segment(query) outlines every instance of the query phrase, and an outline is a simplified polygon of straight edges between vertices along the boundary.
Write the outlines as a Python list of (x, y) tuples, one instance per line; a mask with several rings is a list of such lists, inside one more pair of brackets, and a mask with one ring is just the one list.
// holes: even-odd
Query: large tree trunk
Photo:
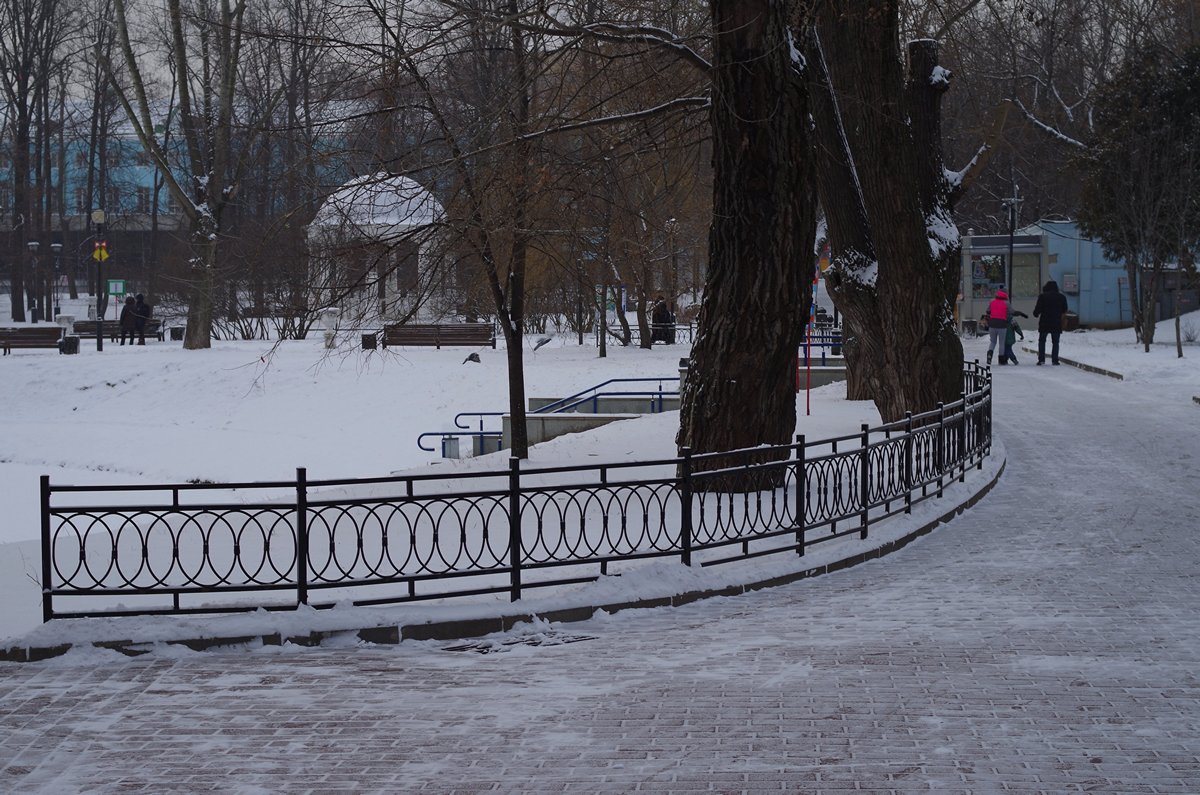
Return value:
[[(808, 139), (808, 97), (791, 41), (785, 4), (763, 0), (713, 0), (714, 51), (712, 116), (714, 183), (713, 221), (710, 236), (710, 259), (696, 339), (681, 402), (680, 446), (702, 453), (791, 443), (795, 425), (794, 367), (811, 299), (815, 218)], [(718, 469), (731, 463), (714, 457), (696, 469)], [(729, 479), (713, 488), (755, 488), (753, 483), (731, 483)]]
[(937, 43), (927, 39), (910, 43), (908, 84), (902, 75), (897, 14), (889, 2), (857, 0), (827, 12), (819, 29), (827, 51), (837, 53), (830, 80), (819, 74), (820, 43), (809, 40), (813, 79), (829, 81), (815, 91), (814, 115), (821, 144), (818, 148), (819, 191), (827, 211), (833, 257), (829, 278), (830, 293), (850, 330), (846, 353), (853, 372), (851, 397), (872, 398), (885, 421), (902, 418), (906, 411), (920, 412), (956, 398), (961, 392), (962, 345), (954, 329), (952, 309), (958, 282), (960, 251), (959, 235), (951, 220), (951, 188), (943, 172), (940, 142), (940, 97), (948, 85), (948, 74), (937, 68)]

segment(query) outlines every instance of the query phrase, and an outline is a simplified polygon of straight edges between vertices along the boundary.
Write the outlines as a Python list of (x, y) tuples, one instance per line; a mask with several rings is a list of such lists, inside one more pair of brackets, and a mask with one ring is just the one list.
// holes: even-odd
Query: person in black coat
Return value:
[(653, 307), (651, 315), (652, 329), (651, 342), (661, 342), (669, 344), (673, 341), (672, 327), (673, 323), (672, 315), (662, 296), (658, 296)]
[(134, 335), (136, 326), (135, 303), (135, 299), (131, 296), (127, 296), (119, 315), (118, 321), (120, 333), (120, 345), (125, 346), (127, 337), (131, 346), (134, 341)]
[(1033, 310), (1033, 316), (1039, 318), (1038, 330), (1039, 332), (1037, 365), (1045, 364), (1045, 348), (1047, 335), (1051, 336), (1052, 342), (1051, 360), (1053, 365), (1059, 365), (1060, 338), (1062, 330), (1063, 315), (1068, 311), (1067, 298), (1059, 291), (1057, 283), (1053, 279), (1046, 282)]
[(137, 294), (134, 306), (134, 327), (138, 336), (138, 345), (145, 345), (145, 329), (146, 323), (150, 316), (150, 307), (144, 301), (144, 296), (141, 294)]

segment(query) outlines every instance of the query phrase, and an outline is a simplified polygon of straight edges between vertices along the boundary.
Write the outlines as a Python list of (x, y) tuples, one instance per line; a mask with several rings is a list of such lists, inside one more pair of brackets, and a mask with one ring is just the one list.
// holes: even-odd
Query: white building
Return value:
[(451, 284), (450, 269), (442, 265), (440, 232), (445, 212), (435, 197), (411, 178), (383, 172), (353, 179), (330, 195), (314, 216), (307, 233), (316, 305), (339, 308), (342, 326), (374, 327), (382, 323), (437, 318), (445, 311), (444, 287)]

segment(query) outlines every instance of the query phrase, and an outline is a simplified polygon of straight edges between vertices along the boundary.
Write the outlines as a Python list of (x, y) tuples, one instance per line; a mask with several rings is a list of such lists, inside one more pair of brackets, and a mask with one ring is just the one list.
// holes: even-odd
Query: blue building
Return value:
[(1019, 230), (1013, 235), (963, 236), (962, 279), (959, 304), (959, 319), (965, 329), (984, 314), (997, 289), (1011, 287), (1010, 299), (1014, 308), (1030, 315), (1044, 282), (1054, 279), (1067, 299), (1070, 312), (1077, 313), (1080, 325), (1101, 328), (1125, 327), (1132, 323), (1128, 279), (1124, 263), (1106, 258), (1101, 244), (1084, 236), (1075, 222), (1064, 220), (1043, 220)]

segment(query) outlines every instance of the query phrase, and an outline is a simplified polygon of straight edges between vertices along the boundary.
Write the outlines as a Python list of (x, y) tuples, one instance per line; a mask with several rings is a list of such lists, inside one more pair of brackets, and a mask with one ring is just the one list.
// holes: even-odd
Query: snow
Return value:
[(926, 219), (927, 232), (931, 254), (934, 260), (939, 259), (946, 250), (958, 244), (960, 240), (960, 233), (949, 213), (944, 207), (940, 207)]
[[(450, 652), (458, 643), (408, 640), (396, 646), (373, 646), (344, 633), (313, 648), (257, 645), (202, 654), (161, 642), (136, 660), (85, 644), (39, 664), (0, 664), (0, 775), (11, 792), (306, 792), (735, 790), (941, 792), (1200, 791), (1195, 660), (1200, 643), (1195, 582), (1198, 441), (1196, 343), (1176, 360), (1167, 322), (1159, 325), (1160, 344), (1143, 354), (1128, 330), (1064, 333), (1063, 356), (1123, 373), (1123, 382), (1065, 367), (996, 367), (996, 461), (1009, 459), (997, 486), (966, 514), (895, 555), (813, 581), (670, 608), (620, 610), (568, 625), (535, 618), (475, 642), (486, 654)], [(408, 439), (378, 431), (436, 403), (477, 405), (504, 391), (502, 377), (476, 382), (466, 371), (490, 366), (490, 349), (480, 365), (461, 366), (462, 352), (415, 352), (387, 362), (350, 352), (325, 360), (317, 343), (285, 346), (258, 387), (265, 345), (229, 342), (208, 353), (178, 351), (168, 343), (65, 357), (29, 350), (0, 359), (4, 405), (53, 435), (9, 440), (23, 420), (0, 415), (0, 526), (31, 496), (6, 480), (51, 470), (55, 479), (136, 477), (153, 445), (133, 446), (130, 429), (168, 430), (173, 416), (199, 412), (186, 443), (212, 434), (231, 449), (220, 459), (178, 448), (152, 465), (170, 476), (243, 465), (238, 456), (273, 456), (221, 425), (254, 406), (275, 433), (269, 444), (289, 444), (292, 431), (309, 434), (303, 461), (279, 460), (283, 473), (298, 462), (326, 470), (376, 467), (390, 446), (395, 466), (430, 466)], [(540, 385), (574, 388), (623, 369), (662, 372), (682, 350), (617, 351), (606, 361), (558, 336), (529, 363)], [(615, 424), (572, 446), (561, 440), (534, 451), (541, 460), (670, 448), (671, 414)], [(690, 570), (664, 561), (604, 582), (605, 596), (623, 597), (739, 580), (747, 569)], [(92, 384), (96, 423), (126, 420), (94, 450), (90, 423), (62, 413), (73, 384)], [(345, 613), (307, 610), (273, 617), (245, 616), (238, 626), (319, 629)], [(832, 387), (816, 395), (813, 433), (828, 432), (855, 413)], [(115, 370), (178, 384), (140, 403), (111, 391)], [(5, 613), (13, 611), (21, 562), (6, 549), (0, 558)], [(87, 455), (110, 469), (50, 469), (45, 460)], [(521, 610), (587, 599), (582, 589), (530, 599)], [(162, 632), (148, 621), (119, 628), (149, 639)], [(214, 629), (208, 619), (181, 618), (191, 636)], [(964, 339), (968, 359), (982, 358), (987, 338)], [(339, 394), (349, 405), (334, 417), (321, 396)], [(784, 569), (788, 561), (764, 561), (754, 575)], [(190, 395), (206, 373), (220, 387)], [(116, 629), (98, 621), (88, 626), (100, 638)], [(305, 411), (311, 389), (321, 412)], [(463, 617), (476, 608), (445, 606)]]
[[(494, 613), (496, 604), (480, 603), (358, 608), (220, 617), (188, 617), (40, 622), (38, 476), (48, 474), (54, 484), (126, 484), (152, 482), (286, 480), (302, 465), (311, 479), (369, 476), (404, 471), (461, 472), (504, 469), (508, 452), (459, 461), (442, 460), (415, 447), (419, 432), (449, 429), (456, 412), (504, 410), (507, 386), (503, 350), (480, 349), (481, 363), (462, 364), (464, 349), (363, 352), (353, 339), (331, 352), (315, 340), (281, 342), (216, 342), (210, 351), (183, 351), (178, 343), (148, 343), (145, 347), (108, 344), (101, 355), (85, 342), (79, 356), (61, 356), (45, 350), (19, 350), (3, 359), (0, 398), (8, 409), (0, 419), (0, 507), (0, 638), (40, 644), (113, 638), (153, 641), (175, 637), (333, 630), (356, 624), (479, 617)], [(795, 571), (794, 560), (765, 559), (706, 569), (683, 567), (673, 560), (652, 562), (594, 584), (531, 595), (518, 604), (523, 612), (641, 598), (747, 582)], [(560, 397), (615, 377), (672, 377), (686, 346), (658, 346), (649, 351), (611, 346), (602, 360), (588, 337), (580, 347), (573, 336), (556, 335), (550, 344), (526, 355), (528, 397)], [(1200, 394), (1200, 377), (1194, 363), (1200, 344), (1188, 343), (1183, 360), (1175, 358), (1171, 321), (1163, 321), (1151, 353), (1143, 353), (1129, 330), (1068, 333), (1062, 336), (1062, 356), (1122, 373), (1128, 382), (1152, 385), (1165, 399), (1187, 401)], [(679, 414), (669, 412), (631, 419), (536, 446), (526, 467), (670, 458)], [(846, 401), (840, 383), (813, 391), (811, 417), (798, 400), (797, 431), (812, 439), (855, 431), (862, 422), (879, 422), (872, 404)], [(874, 547), (931, 519), (941, 507), (933, 501), (918, 507), (913, 516), (871, 532)], [(814, 567), (846, 553), (846, 549), (815, 547), (804, 563)], [(983, 473), (970, 473), (967, 489), (992, 476), (1004, 454), (1002, 443)], [(979, 341), (967, 341), (968, 358), (983, 356)], [(1184, 318), (1184, 328), (1200, 324), (1200, 312)], [(1027, 335), (1026, 345), (1036, 345), (1036, 332)]]
[[(215, 341), (209, 350), (184, 351), (179, 343), (150, 341), (144, 346), (123, 346), (107, 341), (101, 354), (91, 340), (82, 340), (80, 355), (63, 356), (47, 350), (17, 350), (2, 360), (0, 437), (5, 440), (0, 460), (0, 597), (8, 607), (0, 613), (0, 638), (26, 633), (40, 624), (38, 476), (47, 475), (57, 485), (164, 483), (202, 480), (218, 482), (290, 480), (304, 466), (310, 480), (375, 476), (413, 470), (456, 472), (507, 467), (507, 452), (461, 461), (446, 460), (416, 448), (419, 433), (451, 429), (458, 411), (506, 411), (507, 375), (504, 350), (479, 349), (480, 363), (462, 363), (468, 348), (361, 351), (357, 335), (345, 338), (338, 349), (326, 351), (318, 334), (311, 340), (275, 342)], [(657, 346), (650, 351), (609, 345), (607, 358), (601, 359), (590, 335), (580, 347), (574, 335), (553, 335), (550, 343), (525, 355), (527, 397), (564, 397), (613, 378), (678, 377), (678, 360), (689, 355), (687, 345)], [(527, 467), (673, 457), (678, 411), (624, 421), (536, 446)], [(840, 386), (814, 391), (812, 416), (799, 416), (797, 431), (813, 438), (835, 435), (879, 419), (871, 404), (846, 402)], [(538, 334), (525, 340), (531, 349)]]
[(369, 238), (384, 239), (404, 232), (438, 223), (445, 213), (440, 204), (422, 185), (407, 177), (382, 172), (352, 179), (330, 195), (318, 210), (311, 225), (312, 230), (329, 230), (344, 235), (352, 234)]
[(937, 86), (946, 86), (950, 83), (951, 75), (951, 71), (939, 65), (934, 67), (931, 72), (930, 79), (930, 84)]

